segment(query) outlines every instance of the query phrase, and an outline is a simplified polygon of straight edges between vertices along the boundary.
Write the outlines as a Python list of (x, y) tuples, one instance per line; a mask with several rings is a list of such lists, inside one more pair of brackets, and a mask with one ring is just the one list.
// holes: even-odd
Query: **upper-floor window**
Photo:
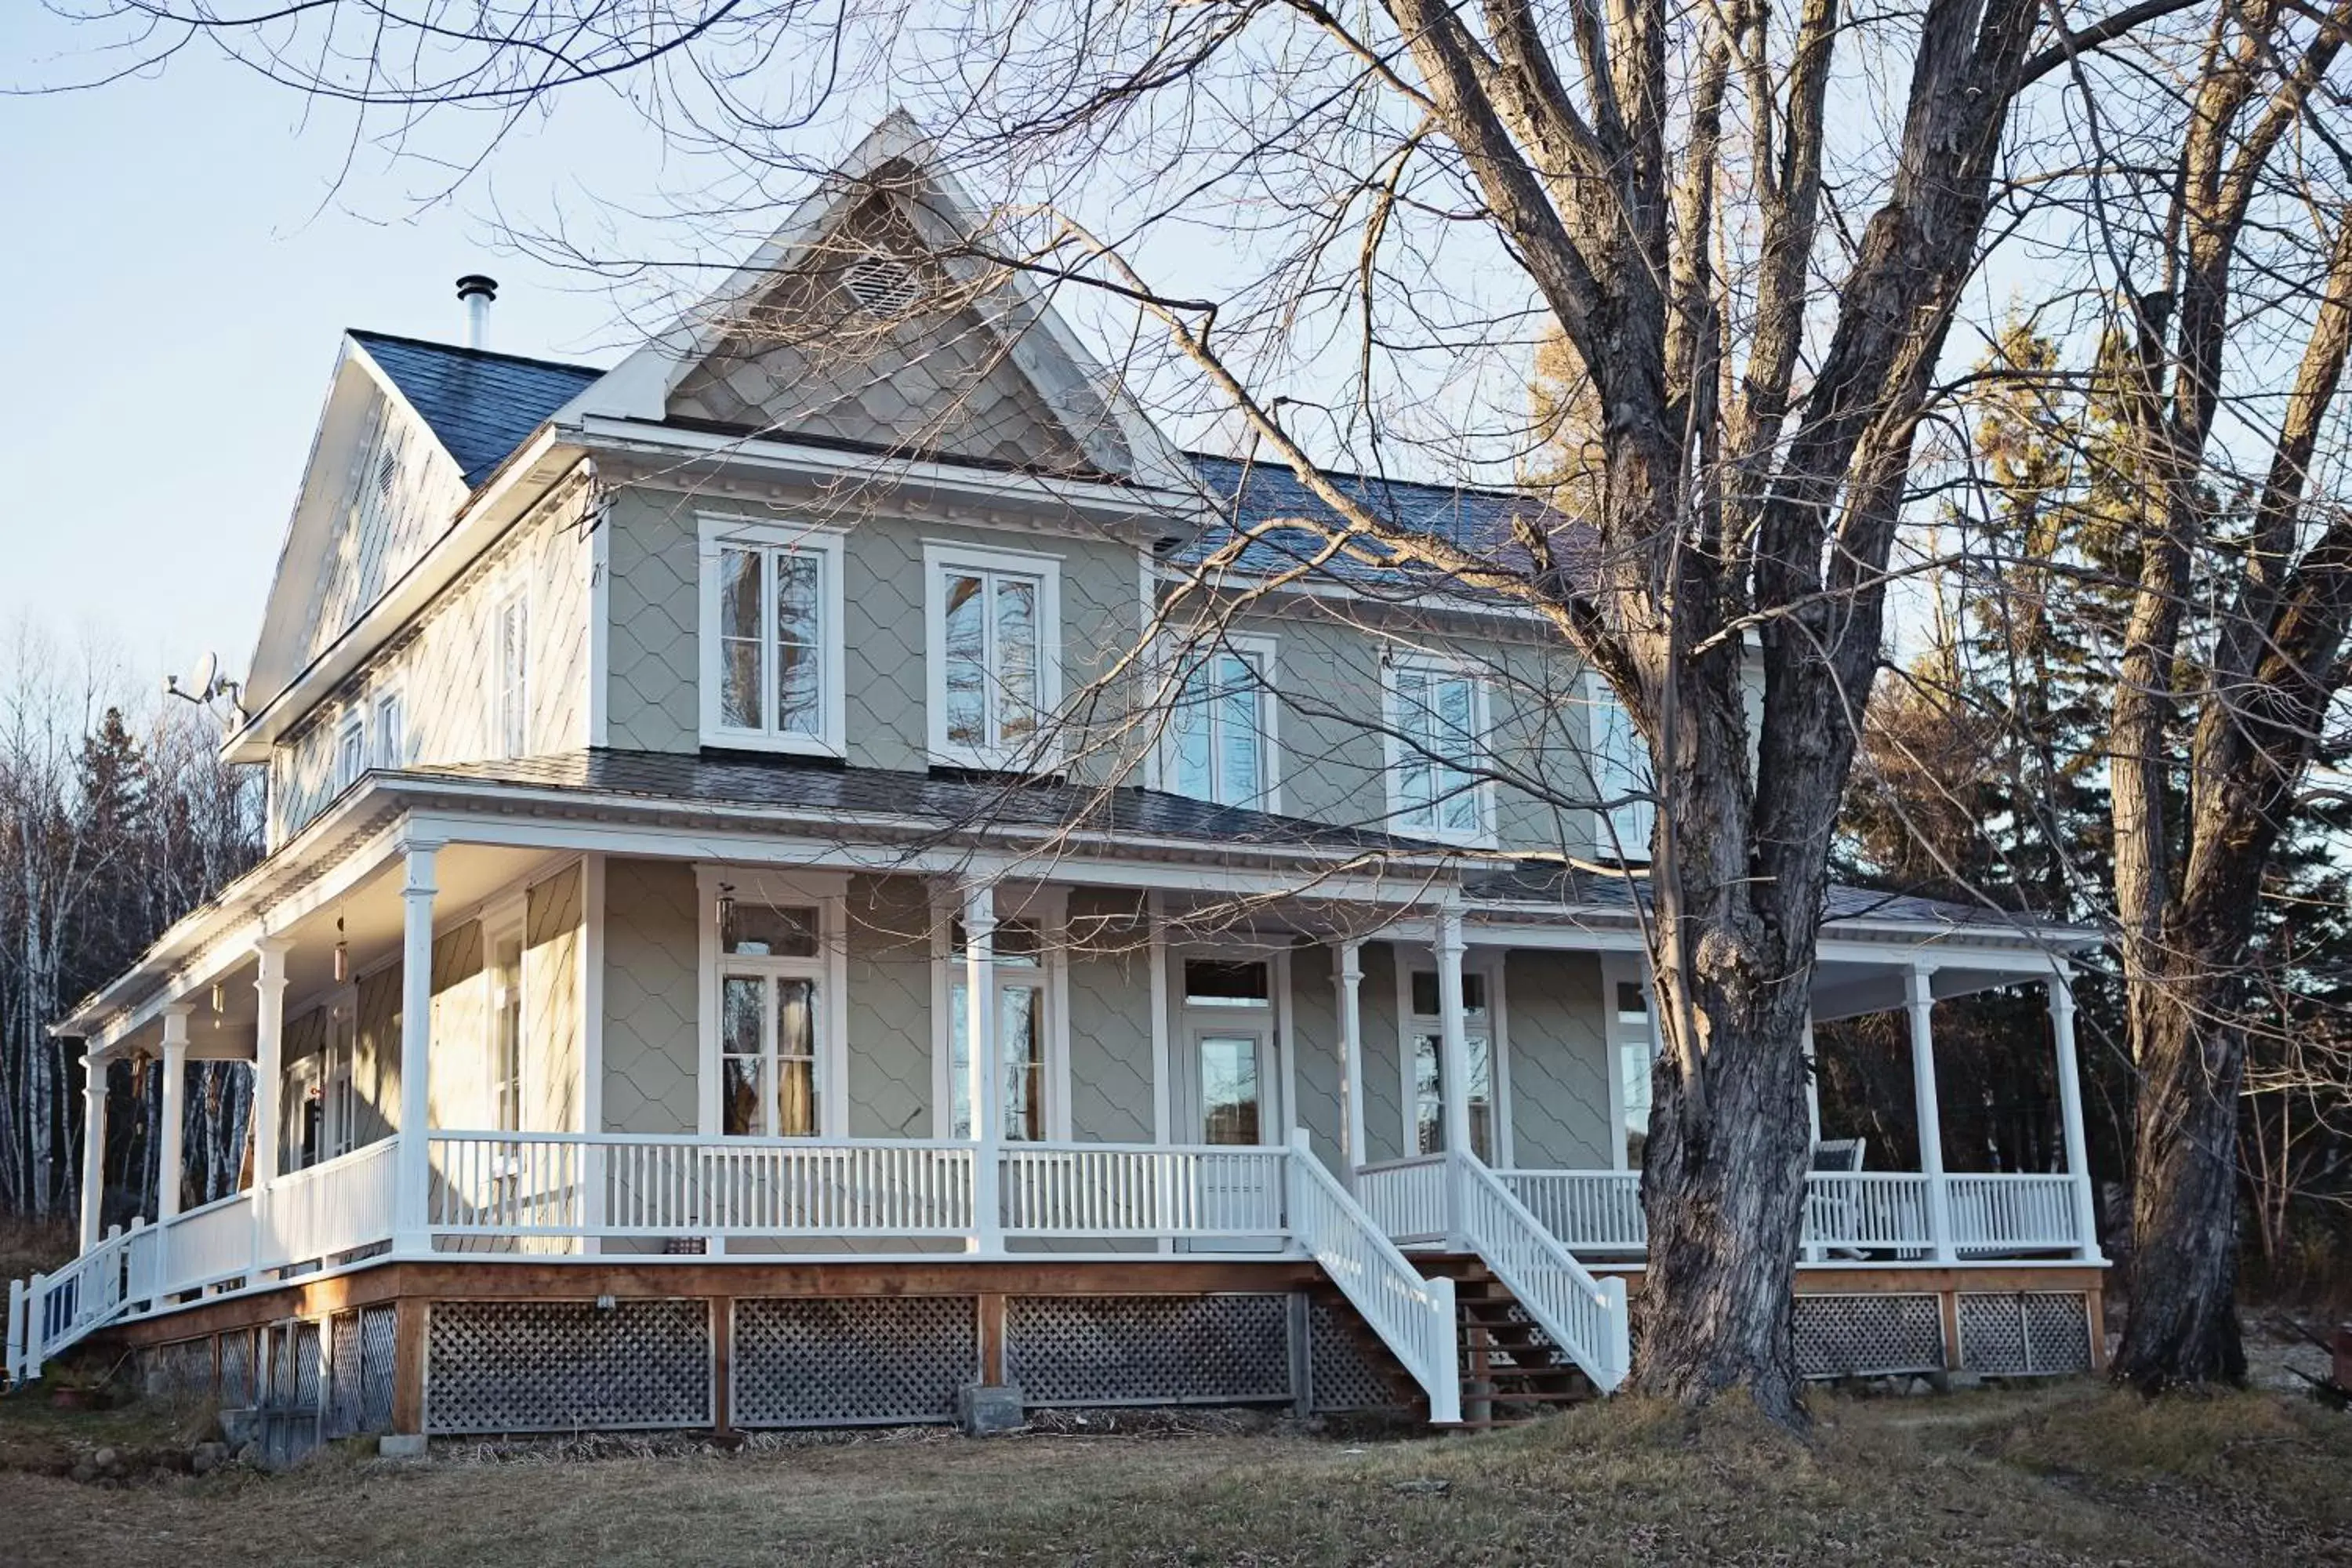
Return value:
[(1184, 671), (1168, 724), (1164, 776), (1173, 792), (1225, 805), (1276, 810), (1276, 754), (1275, 737), (1274, 647), (1270, 638), (1235, 637), (1194, 657)]
[(335, 789), (339, 792), (353, 784), (366, 769), (365, 726), (362, 713), (356, 708), (345, 714), (339, 724), (335, 742), (333, 779)]
[(377, 766), (387, 769), (395, 769), (406, 763), (402, 699), (397, 691), (382, 693), (375, 701), (374, 721), (374, 752)]
[(528, 597), (519, 593), (501, 602), (493, 616), (493, 702), (494, 750), (500, 758), (518, 758), (530, 754), (530, 637)]
[(1398, 831), (1447, 839), (1478, 840), (1491, 834), (1490, 788), (1485, 778), (1486, 695), (1477, 677), (1447, 665), (1402, 659), (1389, 666), (1387, 697), (1389, 743), (1388, 793), (1391, 823)]
[(706, 518), (701, 522), (702, 673), (701, 738), (706, 744), (839, 755), (843, 748), (842, 538), (838, 533), (796, 525)]
[(1646, 745), (1615, 693), (1598, 674), (1590, 676), (1591, 773), (1599, 809), (1596, 824), (1601, 855), (1622, 860), (1647, 861), (1650, 858), (1654, 821), (1650, 760)]
[(1048, 728), (1059, 702), (1059, 563), (1049, 557), (934, 545), (926, 547), (929, 745), (934, 762), (991, 769), (1043, 768), (1057, 761), (1059, 749)]

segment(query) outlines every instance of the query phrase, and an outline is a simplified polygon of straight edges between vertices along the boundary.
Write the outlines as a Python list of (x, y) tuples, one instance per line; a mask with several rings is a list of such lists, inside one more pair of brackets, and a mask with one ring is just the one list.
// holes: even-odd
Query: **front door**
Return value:
[[(1190, 1020), (1185, 1031), (1189, 1125), (1180, 1136), (1212, 1148), (1256, 1149), (1280, 1142), (1273, 1090), (1275, 1054), (1270, 1019), (1217, 1017)], [(1263, 1156), (1201, 1154), (1198, 1163), (1200, 1215), (1202, 1227), (1227, 1232), (1247, 1232), (1260, 1223), (1279, 1226), (1282, 1187), (1280, 1163)], [(1199, 1250), (1252, 1249), (1280, 1245), (1274, 1237), (1229, 1236), (1199, 1241)]]

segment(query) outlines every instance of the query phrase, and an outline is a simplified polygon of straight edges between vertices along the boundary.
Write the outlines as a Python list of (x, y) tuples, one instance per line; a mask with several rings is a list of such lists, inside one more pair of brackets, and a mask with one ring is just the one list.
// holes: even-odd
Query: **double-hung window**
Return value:
[(702, 646), (701, 737), (704, 744), (838, 756), (843, 752), (843, 539), (838, 532), (796, 524), (704, 518), (699, 524)]
[(494, 1129), (505, 1131), (520, 1131), (526, 1126), (523, 1109), (524, 1003), (524, 926), (520, 908), (485, 924), (491, 1021), (488, 1089)]
[(1447, 665), (1400, 659), (1388, 669), (1389, 801), (1391, 822), (1397, 831), (1445, 839), (1481, 841), (1491, 834), (1490, 788), (1485, 778), (1486, 697), (1477, 677)]
[(816, 904), (777, 906), (724, 894), (718, 900), (718, 1131), (729, 1137), (815, 1137), (824, 1130), (824, 1045), (828, 1028), (822, 907)]
[(528, 595), (517, 593), (500, 602), (492, 615), (492, 640), (494, 751), (499, 758), (514, 759), (530, 753), (530, 638)]
[[(1443, 1151), (1444, 1141), (1441, 996), (1436, 972), (1425, 970), (1411, 973), (1409, 1034), (1412, 1046), (1410, 1099), (1414, 1152), (1424, 1155)], [(1495, 1159), (1496, 1063), (1486, 973), (1467, 970), (1461, 976), (1467, 1079), (1466, 1092), (1473, 1152), (1482, 1160)]]
[(1060, 701), (1058, 563), (1054, 558), (933, 544), (926, 548), (929, 742), (933, 761), (951, 765), (997, 770), (1048, 768), (1059, 758), (1049, 725)]
[(1603, 857), (1626, 861), (1646, 861), (1650, 858), (1654, 820), (1650, 761), (1646, 745), (1616, 695), (1598, 674), (1589, 675), (1591, 730), (1591, 773), (1598, 808), (1599, 851)]
[[(995, 1043), (1002, 1067), (1003, 1137), (1009, 1141), (1040, 1142), (1047, 1136), (1046, 1007), (1048, 986), (1039, 926), (1029, 921), (1004, 921), (996, 925), (992, 942), (992, 959), (998, 994)], [(948, 1077), (950, 1111), (949, 1137), (966, 1140), (973, 1135), (970, 1089), (970, 1005), (963, 924), (952, 922), (949, 956)]]
[(1236, 637), (1190, 657), (1176, 691), (1167, 730), (1163, 776), (1172, 792), (1224, 805), (1276, 811), (1275, 675), (1274, 648), (1270, 638)]
[(374, 722), (374, 751), (377, 766), (387, 769), (397, 769), (406, 762), (402, 699), (397, 691), (380, 694), (375, 701)]

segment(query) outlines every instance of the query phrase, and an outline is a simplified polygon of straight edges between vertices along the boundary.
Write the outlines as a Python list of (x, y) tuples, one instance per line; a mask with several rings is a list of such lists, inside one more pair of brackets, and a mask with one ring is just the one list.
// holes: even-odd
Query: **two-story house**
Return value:
[[(1032, 286), (960, 256), (971, 209), (894, 121), (677, 328), (604, 371), (353, 331), (343, 339), (226, 754), (268, 769), (268, 858), (59, 1024), (100, 1065), (139, 1055), (163, 1064), (165, 1180), (140, 1226), (102, 1235), (93, 1196), (79, 1260), (10, 1292), (10, 1375), (101, 1330), (142, 1353), (154, 1379), (387, 1434), (1012, 1418), (1025, 1405), (1210, 1401), (1417, 1407), (1440, 1423), (1510, 1415), (1617, 1384), (1644, 1246), (1637, 1184), (1653, 1058), (1639, 880), (1651, 831), (1634, 746), (1605, 691), (1523, 614), (1318, 542), (1316, 499), (1287, 472), (1176, 449)], [(1923, 1168), (1878, 1169), (1856, 1140), (1818, 1136), (1797, 1320), (1810, 1372), (2059, 1371), (2092, 1364), (2100, 1278), (2060, 934), (1921, 900), (1841, 889), (1809, 983), (1817, 1017), (1908, 1010)], [(2025, 981), (2049, 986), (2065, 1113), (2062, 1172), (1947, 1171), (1938, 1142), (1932, 1019), (1938, 999)], [(247, 1191), (184, 1209), (175, 1173), (189, 1061), (251, 1061), (256, 1129)], [(1510, 495), (1365, 479), (1342, 480), (1402, 521), (1500, 549), (1534, 502)]]

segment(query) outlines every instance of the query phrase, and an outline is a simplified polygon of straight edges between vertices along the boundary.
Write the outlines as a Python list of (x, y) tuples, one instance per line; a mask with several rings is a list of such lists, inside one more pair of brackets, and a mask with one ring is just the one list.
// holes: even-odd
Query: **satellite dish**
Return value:
[(212, 698), (218, 671), (218, 658), (209, 651), (201, 656), (195, 667), (192, 684), (196, 700), (201, 702), (207, 701)]

